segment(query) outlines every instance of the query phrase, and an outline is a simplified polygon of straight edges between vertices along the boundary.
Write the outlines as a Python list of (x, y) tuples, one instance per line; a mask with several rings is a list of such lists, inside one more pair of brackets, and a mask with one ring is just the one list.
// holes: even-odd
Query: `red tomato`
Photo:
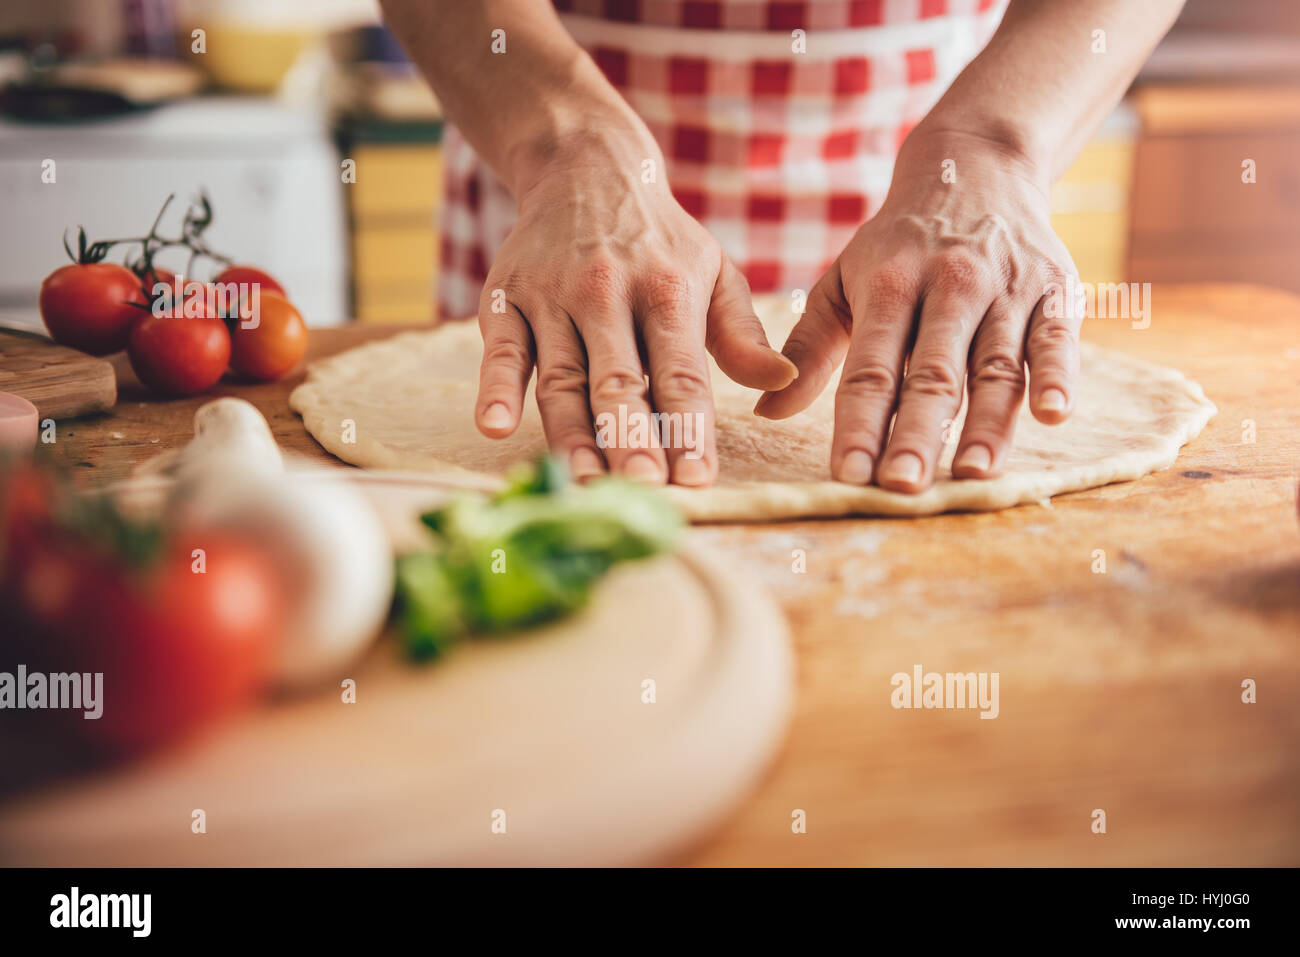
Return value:
[[(114, 753), (131, 752), (178, 737), (251, 697), (265, 682), (285, 610), (281, 583), (272, 559), (253, 544), (220, 531), (192, 531), (180, 536), (143, 569), (129, 566), (83, 537), (47, 526), (38, 538), (26, 544), (23, 567), (9, 567), (0, 600), (13, 627), (13, 649), (28, 665), (28, 672), (101, 674), (102, 717), (87, 720), (80, 710), (52, 712), (58, 727)], [(194, 550), (201, 549), (202, 566)]]
[(212, 279), (214, 285), (227, 283), (251, 285), (257, 284), (262, 292), (272, 292), (282, 295), (287, 296), (283, 287), (272, 277), (267, 273), (252, 266), (229, 266)]
[(40, 530), (49, 524), (57, 492), (49, 473), (34, 465), (31, 460), (17, 460), (0, 477), (0, 582), (5, 574), (24, 565), (26, 561), (26, 548)]
[(158, 283), (168, 286), (173, 286), (176, 276), (174, 272), (165, 268), (156, 266), (148, 271), (140, 271), (136, 273), (145, 288), (152, 292)]
[[(210, 288), (208, 284), (192, 279), (181, 279), (179, 295), (177, 289), (177, 275), (169, 270), (163, 269), (156, 269), (153, 274), (144, 276), (141, 281), (149, 295), (151, 303), (157, 308), (177, 314), (174, 303), (178, 300), (185, 304), (191, 299), (202, 298), (206, 304), (206, 296)], [(197, 311), (191, 311), (190, 315), (198, 315)]]
[[(210, 284), (195, 280), (185, 280), (183, 284), (182, 299), (183, 303), (181, 313), (188, 317), (196, 317), (200, 315), (212, 315), (218, 318), (226, 318), (221, 312), (216, 311), (220, 304), (217, 300), (215, 288)], [(175, 284), (173, 280), (171, 295), (175, 299)]]
[(130, 330), (128, 353), (132, 367), (142, 382), (155, 391), (166, 395), (183, 396), (201, 393), (217, 383), (229, 363), (231, 348), (230, 335), (223, 321), (206, 312), (200, 316), (146, 313), (140, 316)]
[(39, 297), (39, 309), (48, 330), (56, 342), (96, 355), (106, 355), (126, 348), (131, 323), (143, 313), (134, 303), (143, 305), (140, 280), (126, 267), (108, 263), (69, 264), (56, 270), (43, 281)]
[[(166, 294), (173, 302), (177, 297), (177, 274), (165, 269), (158, 269), (156, 279), (147, 276), (144, 281), (146, 288), (155, 302), (160, 298), (158, 284), (166, 285)], [(182, 278), (180, 298), (184, 303), (197, 297), (203, 297), (205, 303), (211, 301), (206, 298), (212, 289), (211, 285), (198, 280)]]
[(264, 291), (259, 296), (256, 326), (245, 328), (244, 323), (252, 319), (252, 309), (241, 308), (240, 320), (232, 330), (231, 366), (236, 372), (251, 378), (268, 381), (279, 379), (293, 370), (305, 355), (308, 335), (306, 326), (297, 309), (282, 296)]
[(160, 286), (174, 290), (176, 285), (176, 274), (167, 269), (155, 269), (152, 274), (142, 277), (143, 285), (151, 298), (156, 297)]

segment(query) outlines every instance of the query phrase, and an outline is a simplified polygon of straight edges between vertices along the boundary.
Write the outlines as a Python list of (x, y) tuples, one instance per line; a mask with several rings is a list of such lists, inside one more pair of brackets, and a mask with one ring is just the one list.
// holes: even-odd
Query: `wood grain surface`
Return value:
[[(0, 861), (6, 866), (267, 866), (618, 865), (640, 863), (711, 832), (751, 790), (785, 735), (793, 690), (791, 654), (780, 613), (718, 561), (690, 548), (672, 555), (624, 565), (610, 573), (582, 614), (519, 635), (466, 643), (441, 662), (413, 666), (395, 640), (383, 641), (343, 673), (355, 682), (356, 702), (343, 705), (337, 686), (265, 703), (188, 744), (131, 764), (36, 791), (0, 806)], [(194, 807), (202, 807), (211, 830), (199, 841), (185, 824)], [(425, 506), (447, 499), (426, 489), (415, 497)], [(656, 683), (653, 705), (643, 702), (647, 677)], [(414, 522), (417, 506), (401, 509), (404, 524)], [(492, 831), (493, 815), (503, 815), (504, 834)], [(366, 493), (388, 500), (385, 492), (371, 485)]]
[[(1203, 865), (1300, 864), (1300, 542), (1295, 490), (1300, 466), (1300, 297), (1255, 287), (1156, 286), (1148, 329), (1134, 329), (1128, 320), (1097, 319), (1085, 325), (1085, 339), (1183, 370), (1202, 385), (1221, 411), (1169, 470), (1132, 482), (1058, 497), (1051, 505), (917, 519), (844, 520), (703, 528), (692, 532), (767, 591), (789, 618), (799, 673), (795, 717), (783, 754), (749, 800), (710, 839), (671, 862), (704, 864)], [(189, 439), (193, 410), (207, 398), (167, 402), (144, 395), (126, 371), (113, 415), (61, 424), (57, 449), (91, 483), (125, 477), (136, 462)], [(1000, 713), (991, 721), (970, 710), (895, 710), (890, 677), (920, 664), (926, 671), (999, 673)], [(266, 414), (282, 446), (326, 459), (285, 403), (295, 380), (261, 387), (224, 383), (214, 392), (247, 397)], [(312, 354), (325, 355), (397, 329), (356, 327), (313, 332)], [(1242, 703), (1244, 679), (1257, 683), (1258, 703)], [(1106, 834), (1092, 833), (1094, 809), (1106, 811)], [(796, 809), (806, 813), (807, 833), (791, 832)], [(806, 572), (792, 571), (796, 549), (806, 555)], [(1105, 573), (1095, 573), (1097, 551), (1105, 552)]]
[(40, 336), (16, 331), (0, 330), (0, 391), (21, 395), (36, 406), (41, 417), (57, 419), (79, 416), (112, 409), (116, 398), (116, 382), (113, 367), (109, 362), (52, 342)]

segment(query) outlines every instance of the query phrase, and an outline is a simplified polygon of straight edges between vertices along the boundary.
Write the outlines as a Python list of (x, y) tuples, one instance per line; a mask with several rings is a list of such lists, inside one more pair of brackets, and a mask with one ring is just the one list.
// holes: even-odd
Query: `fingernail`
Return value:
[(512, 417), (507, 406), (499, 402), (494, 402), (483, 412), (482, 422), (486, 427), (494, 429), (508, 428), (512, 422)]
[(854, 449), (846, 453), (839, 470), (839, 480), (846, 483), (862, 485), (870, 481), (873, 468), (873, 461), (870, 455), (861, 450)]
[(911, 453), (903, 453), (893, 458), (883, 469), (880, 477), (885, 480), (898, 483), (911, 484), (918, 482), (922, 476), (923, 464), (919, 457)]
[(673, 465), (673, 480), (675, 484), (687, 486), (705, 485), (711, 480), (710, 471), (707, 465), (702, 459), (696, 458), (691, 459), (682, 457)]
[(598, 454), (590, 448), (580, 447), (572, 452), (570, 459), (570, 472), (574, 480), (580, 481), (604, 473), (603, 463)]
[(635, 480), (658, 484), (662, 483), (665, 478), (662, 466), (653, 459), (646, 455), (633, 455), (625, 462), (621, 471), (627, 477)]
[(1051, 388), (1044, 391), (1039, 398), (1038, 407), (1040, 411), (1055, 412), (1065, 411), (1067, 407), (1067, 398), (1063, 391), (1055, 388)]
[(773, 350), (772, 355), (779, 359), (782, 368), (780, 374), (774, 374), (768, 388), (768, 391), (787, 388), (798, 379), (799, 373), (798, 367), (787, 357)]
[(776, 393), (766, 392), (760, 396), (752, 410), (753, 414), (760, 416), (763, 416), (763, 408), (768, 402), (770, 397)]
[(954, 463), (954, 468), (970, 469), (981, 472), (985, 472), (990, 468), (992, 460), (991, 452), (986, 446), (979, 444), (973, 444), (962, 451)]

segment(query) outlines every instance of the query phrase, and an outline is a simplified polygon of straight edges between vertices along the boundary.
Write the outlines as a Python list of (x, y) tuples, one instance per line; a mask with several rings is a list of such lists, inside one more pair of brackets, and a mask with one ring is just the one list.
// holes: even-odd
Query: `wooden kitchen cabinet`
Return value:
[(1082, 281), (1092, 283), (1114, 283), (1124, 281), (1137, 121), (1130, 108), (1126, 103), (1115, 111), (1053, 187), (1051, 194), (1051, 223), (1054, 230), (1067, 246)]
[[(1253, 282), (1300, 291), (1300, 132), (1300, 90), (1293, 85), (1216, 87), (1197, 85), (1157, 85), (1141, 88), (1133, 98), (1143, 126), (1137, 149), (1131, 204), (1131, 225), (1127, 278), (1136, 282), (1227, 280)], [(1243, 182), (1245, 162), (1253, 161), (1254, 182)]]
[(442, 190), (440, 139), (441, 123), (374, 123), (354, 123), (347, 127), (347, 155), (356, 161), (356, 180), (349, 188), (353, 266), (352, 284), (355, 317), (362, 322), (427, 322), (433, 317), (438, 265), (438, 214)]

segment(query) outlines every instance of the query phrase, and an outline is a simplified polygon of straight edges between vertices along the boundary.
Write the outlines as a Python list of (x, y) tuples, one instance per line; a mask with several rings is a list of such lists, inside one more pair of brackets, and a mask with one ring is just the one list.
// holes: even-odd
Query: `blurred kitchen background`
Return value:
[[(217, 214), (207, 235), (212, 247), (279, 277), (311, 325), (430, 320), (437, 277), (440, 119), (437, 103), (380, 24), (374, 0), (45, 0), (0, 7), (0, 321), (39, 326), (35, 302), (42, 277), (67, 260), (60, 243), (65, 226), (84, 225), (93, 238), (142, 235), (167, 193), (177, 193), (174, 215), (204, 186)], [(1244, 280), (1300, 291), (1300, 4), (1292, 0), (1192, 0), (1129, 94), (1054, 191), (1054, 222), (1087, 282)], [(42, 161), (54, 158), (57, 188), (42, 181)], [(1257, 182), (1243, 187), (1242, 166), (1253, 159)], [(344, 185), (341, 163), (355, 161), (355, 183)], [(191, 53), (196, 28), (203, 31), (204, 54)]]

